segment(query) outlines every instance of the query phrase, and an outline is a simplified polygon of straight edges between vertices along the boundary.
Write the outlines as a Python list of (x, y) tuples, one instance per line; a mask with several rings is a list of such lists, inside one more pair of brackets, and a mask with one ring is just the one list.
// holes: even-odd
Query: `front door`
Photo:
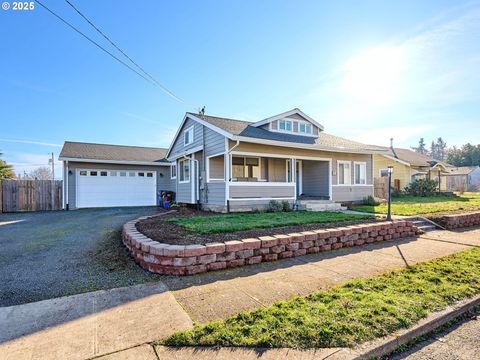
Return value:
[(296, 169), (295, 179), (296, 181), (296, 195), (297, 197), (301, 195), (302, 193), (302, 164), (301, 160), (297, 160), (296, 163), (295, 169)]

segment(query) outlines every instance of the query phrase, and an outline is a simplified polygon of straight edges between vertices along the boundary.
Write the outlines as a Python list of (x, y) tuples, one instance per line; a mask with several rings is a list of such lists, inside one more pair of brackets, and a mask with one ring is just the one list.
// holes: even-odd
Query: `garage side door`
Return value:
[(120, 170), (122, 171), (78, 169), (76, 176), (76, 208), (95, 207), (134, 206), (152, 206), (156, 205), (156, 171), (144, 171)]

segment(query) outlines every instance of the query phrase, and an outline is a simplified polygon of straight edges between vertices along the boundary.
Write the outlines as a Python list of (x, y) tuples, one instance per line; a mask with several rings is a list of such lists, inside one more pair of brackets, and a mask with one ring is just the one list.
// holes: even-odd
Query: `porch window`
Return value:
[(364, 162), (355, 162), (354, 165), (354, 183), (357, 185), (362, 185), (366, 184), (366, 163)]
[(179, 182), (182, 183), (188, 183), (190, 180), (190, 160), (184, 159), (179, 161)]
[(224, 154), (220, 154), (222, 155), (212, 156), (207, 159), (207, 181), (209, 182), (213, 180), (224, 181), (225, 177), (224, 175), (225, 171), (224, 164)]
[(338, 172), (337, 170), (338, 176), (338, 184), (341, 185), (350, 185), (351, 183), (351, 163), (348, 161), (338, 161)]
[(260, 162), (259, 158), (250, 157), (246, 157), (232, 156), (232, 178), (236, 178), (237, 181), (246, 181), (250, 180), (257, 181), (260, 177)]

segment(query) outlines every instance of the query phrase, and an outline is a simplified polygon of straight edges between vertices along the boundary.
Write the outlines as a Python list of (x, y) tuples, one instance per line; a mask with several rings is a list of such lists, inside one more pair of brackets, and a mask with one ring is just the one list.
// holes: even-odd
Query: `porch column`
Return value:
[(295, 158), (291, 158), (290, 160), (290, 164), (291, 170), (290, 168), (291, 173), (291, 177), (292, 181), (295, 185), (294, 191), (294, 195), (295, 201), (297, 198), (297, 193), (296, 188), (297, 190), (296, 184), (297, 180), (296, 171), (296, 160)]

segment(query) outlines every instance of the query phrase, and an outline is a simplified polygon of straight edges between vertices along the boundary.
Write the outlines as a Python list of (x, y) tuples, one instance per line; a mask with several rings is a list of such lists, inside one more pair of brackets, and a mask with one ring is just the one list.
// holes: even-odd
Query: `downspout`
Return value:
[(236, 144), (231, 148), (227, 150), (227, 155), (229, 159), (228, 164), (228, 168), (227, 166), (228, 173), (226, 177), (226, 187), (227, 207), (227, 213), (230, 213), (230, 203), (229, 196), (230, 198), (229, 189), (229, 184), (231, 179), (230, 174), (231, 176), (231, 166), (230, 155), (233, 150), (239, 146), (240, 142), (240, 140), (236, 140)]
[(65, 189), (64, 194), (65, 198), (64, 201), (65, 207), (64, 205), (64, 210), (69, 210), (69, 205), (68, 201), (69, 197), (68, 190), (69, 170), (68, 167), (68, 160), (66, 161), (64, 161), (64, 183)]

